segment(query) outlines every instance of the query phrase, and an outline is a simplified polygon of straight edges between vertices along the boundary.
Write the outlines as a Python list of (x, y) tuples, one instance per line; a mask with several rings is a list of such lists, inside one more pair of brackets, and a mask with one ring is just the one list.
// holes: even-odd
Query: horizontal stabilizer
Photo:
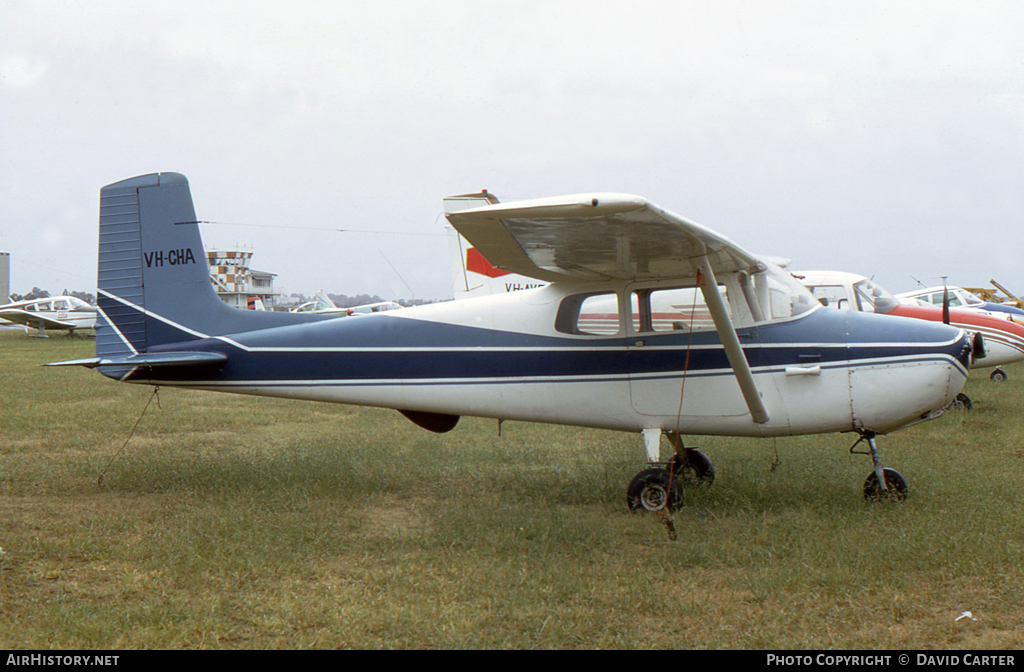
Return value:
[(217, 352), (190, 352), (166, 352), (137, 354), (125, 357), (95, 358), (73, 360), (44, 364), (48, 366), (80, 366), (91, 368), (109, 366), (150, 367), (189, 366), (208, 365), (221, 363), (227, 360), (227, 355)]

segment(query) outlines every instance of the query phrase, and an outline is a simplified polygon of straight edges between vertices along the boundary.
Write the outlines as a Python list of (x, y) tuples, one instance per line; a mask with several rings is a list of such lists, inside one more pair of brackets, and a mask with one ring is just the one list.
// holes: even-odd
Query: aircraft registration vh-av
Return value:
[[(869, 499), (905, 497), (907, 484), (896, 471), (883, 468), (874, 437), (937, 416), (952, 402), (966, 380), (972, 345), (963, 330), (939, 323), (825, 309), (793, 276), (718, 234), (635, 196), (603, 193), (503, 203), (464, 198), (463, 209), (449, 206), (448, 221), (496, 267), (549, 283), (541, 288), (373, 314), (356, 319), (234, 309), (219, 301), (211, 286), (188, 180), (177, 173), (138, 176), (101, 188), (96, 357), (54, 364), (82, 365), (124, 382), (393, 408), (427, 430), (451, 431), (462, 415), (614, 429), (641, 435), (649, 463), (629, 484), (626, 498), (632, 510), (664, 511), (681, 505), (683, 482), (710, 482), (714, 471), (705, 455), (683, 446), (681, 436), (691, 434), (766, 437), (833, 432), (858, 432), (874, 463), (863, 490)], [(663, 433), (675, 449), (669, 460), (660, 459)]]

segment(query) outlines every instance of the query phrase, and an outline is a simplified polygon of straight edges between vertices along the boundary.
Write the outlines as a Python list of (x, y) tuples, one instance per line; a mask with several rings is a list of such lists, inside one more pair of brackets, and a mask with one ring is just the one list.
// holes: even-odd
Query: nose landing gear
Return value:
[(951, 405), (953, 408), (961, 410), (972, 410), (972, 403), (969, 397), (963, 393), (958, 393)]
[[(883, 467), (879, 455), (875, 440), (875, 433), (869, 430), (861, 430), (861, 436), (850, 449), (851, 454), (869, 454), (872, 458), (874, 470), (866, 479), (863, 490), (865, 499), (870, 502), (885, 501), (902, 501), (906, 499), (908, 492), (907, 483), (903, 476), (895, 470)], [(861, 442), (866, 440), (870, 449), (866, 452), (854, 450)]]
[(884, 490), (880, 487), (878, 477), (874, 472), (869, 475), (865, 482), (863, 491), (865, 499), (870, 502), (883, 501), (903, 501), (907, 495), (907, 483), (901, 474), (893, 469), (883, 468), (885, 486)]

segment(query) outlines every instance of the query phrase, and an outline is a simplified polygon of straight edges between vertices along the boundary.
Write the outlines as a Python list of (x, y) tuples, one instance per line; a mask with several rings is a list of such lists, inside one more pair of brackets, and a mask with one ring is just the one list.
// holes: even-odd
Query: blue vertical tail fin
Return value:
[[(156, 173), (127, 179), (101, 188), (100, 198), (96, 349), (97, 358), (119, 359), (148, 352), (156, 346), (321, 319), (317, 316), (234, 309), (220, 300), (213, 289), (188, 182), (184, 175), (174, 173)], [(118, 378), (123, 372), (107, 369), (104, 373)]]

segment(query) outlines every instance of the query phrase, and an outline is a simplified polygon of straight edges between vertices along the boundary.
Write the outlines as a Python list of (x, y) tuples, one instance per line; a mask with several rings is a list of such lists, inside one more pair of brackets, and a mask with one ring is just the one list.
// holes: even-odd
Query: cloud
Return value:
[(52, 227), (48, 227), (43, 230), (42, 235), (43, 241), (46, 246), (53, 246), (58, 245), (64, 240), (63, 232), (59, 229)]
[(20, 89), (28, 88), (39, 82), (46, 74), (49, 68), (48, 62), (44, 60), (33, 61), (30, 57), (24, 54), (7, 54), (0, 57), (0, 83), (11, 88)]
[[(240, 1), (8, 1), (0, 4), (0, 99), (0, 129), (8, 129), (0, 159), (0, 220), (24, 223), (0, 238), (6, 252), (55, 258), (82, 276), (94, 273), (96, 193), (102, 184), (153, 170), (177, 170), (190, 176), (200, 217), (214, 221), (440, 232), (440, 197), (487, 187), (506, 200), (599, 190), (635, 192), (757, 250), (871, 275), (898, 292), (916, 277), (957, 273), (961, 283), (1021, 283), (1012, 256), (962, 244), (929, 249), (926, 239), (963, 240), (964, 231), (983, 230), (990, 239), (1018, 240), (1024, 201), (1015, 179), (1024, 147), (1024, 41), (1019, 39), (1024, 13), (1020, 3), (888, 2), (821, 3), (787, 0), (767, 4), (746, 0), (644, 2), (511, 0), (371, 3)], [(282, 289), (386, 294), (403, 288), (376, 251), (380, 247), (421, 298), (448, 294), (445, 238), (282, 233), (281, 229), (210, 227), (210, 242), (255, 246), (259, 267), (279, 273)], [(56, 248), (42, 236), (47, 226), (64, 234)], [(315, 250), (321, 265), (294, 250)], [(44, 280), (25, 277), (26, 289)]]

